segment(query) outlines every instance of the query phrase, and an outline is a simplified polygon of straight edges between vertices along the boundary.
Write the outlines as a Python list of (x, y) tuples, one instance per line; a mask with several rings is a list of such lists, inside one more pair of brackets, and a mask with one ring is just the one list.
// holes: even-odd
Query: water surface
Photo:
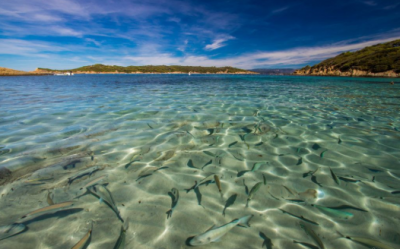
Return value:
[[(89, 248), (112, 248), (118, 239), (122, 223), (110, 206), (92, 194), (85, 194), (85, 184), (104, 175), (102, 182), (111, 193), (121, 216), (129, 226), (126, 234), (127, 248), (190, 248), (185, 242), (188, 238), (202, 233), (213, 225), (219, 226), (246, 215), (253, 215), (250, 228), (235, 227), (218, 242), (205, 245), (198, 248), (261, 248), (266, 237), (271, 240), (273, 248), (305, 248), (292, 240), (318, 245), (300, 226), (301, 220), (282, 211), (313, 221), (320, 225), (309, 224), (327, 248), (365, 248), (365, 246), (340, 237), (336, 230), (347, 236), (371, 238), (394, 248), (400, 244), (400, 165), (400, 84), (390, 85), (388, 79), (277, 76), (171, 75), (74, 75), (76, 76), (0, 77), (0, 226), (21, 222), (28, 228), (23, 232), (0, 241), (0, 248), (71, 248), (87, 233), (93, 222), (93, 232)], [(33, 210), (49, 206), (48, 197), (55, 203), (76, 200), (74, 207), (28, 219), (20, 218)], [(219, 175), (223, 198), (213, 181), (201, 185), (194, 191), (185, 191), (204, 178), (214, 174)], [(353, 215), (348, 219), (322, 212), (314, 204), (324, 207), (336, 207)], [(173, 200), (170, 192), (173, 187), (179, 191), (179, 198), (171, 217), (166, 219)], [(71, 181), (71, 177), (91, 167), (97, 167), (93, 174), (81, 176)], [(263, 183), (245, 207), (249, 192), (259, 181)]]

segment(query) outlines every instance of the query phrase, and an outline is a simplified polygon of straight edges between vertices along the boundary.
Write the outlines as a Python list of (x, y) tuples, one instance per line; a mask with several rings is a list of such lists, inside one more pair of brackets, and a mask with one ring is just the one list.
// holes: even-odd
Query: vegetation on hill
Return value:
[(108, 73), (134, 73), (138, 72), (145, 73), (169, 73), (178, 72), (187, 73), (191, 72), (202, 73), (249, 73), (249, 71), (232, 67), (212, 67), (190, 66), (181, 66), (177, 65), (167, 66), (163, 65), (157, 66), (150, 65), (144, 66), (127, 66), (127, 67), (112, 65), (95, 64), (93, 65), (85, 66), (69, 70), (56, 70), (44, 68), (37, 68), (40, 70), (54, 72), (66, 72), (70, 71), (75, 72), (85, 72)]
[(0, 76), (17, 76), (34, 75), (42, 75), (47, 73), (36, 72), (32, 72), (20, 71), (7, 68), (1, 67), (0, 68)]
[(333, 58), (328, 59), (323, 61), (322, 62), (311, 67), (307, 66), (299, 70), (302, 71), (312, 71), (319, 70), (322, 68), (332, 68), (332, 70), (339, 70), (344, 73), (353, 69), (375, 73), (379, 73), (388, 71), (392, 70), (396, 73), (400, 73), (400, 40), (395, 40), (390, 42), (375, 45), (353, 52), (345, 52)]

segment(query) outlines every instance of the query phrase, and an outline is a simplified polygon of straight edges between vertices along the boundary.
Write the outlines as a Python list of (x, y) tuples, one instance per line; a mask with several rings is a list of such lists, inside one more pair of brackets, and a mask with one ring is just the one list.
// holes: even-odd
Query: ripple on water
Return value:
[[(126, 234), (127, 248), (188, 248), (184, 241), (189, 237), (203, 233), (214, 224), (219, 226), (246, 215), (253, 215), (250, 228), (235, 227), (219, 241), (198, 248), (260, 248), (267, 237), (275, 248), (301, 248), (294, 240), (317, 245), (300, 226), (299, 216), (320, 224), (310, 226), (322, 240), (326, 248), (351, 248), (357, 246), (353, 241), (339, 238), (338, 231), (347, 236), (371, 238), (393, 247), (400, 243), (399, 201), (395, 191), (400, 190), (400, 171), (398, 167), (400, 156), (400, 139), (394, 127), (399, 127), (400, 121), (397, 111), (390, 107), (400, 104), (398, 98), (391, 98), (400, 88), (385, 89), (384, 79), (327, 78), (256, 76), (221, 76), (199, 75), (189, 77), (181, 75), (97, 75), (60, 78), (50, 76), (0, 79), (0, 87), (9, 91), (0, 91), (1, 110), (0, 131), (0, 223), (5, 225), (20, 221), (21, 216), (40, 208), (48, 207), (49, 197), (55, 204), (75, 199), (77, 208), (45, 215), (24, 223), (29, 229), (19, 234), (1, 241), (1, 245), (10, 248), (70, 248), (84, 237), (93, 222), (93, 232), (89, 248), (112, 248), (118, 238), (122, 224), (111, 207), (91, 194), (85, 194), (84, 186), (98, 177), (111, 193), (121, 216), (130, 224)], [(347, 220), (334, 215), (328, 215), (311, 204), (352, 213), (353, 217)], [(173, 187), (179, 191), (179, 198), (171, 217), (166, 219), (174, 199), (168, 193)], [(69, 184), (68, 178), (96, 165), (100, 170), (80, 176)], [(249, 191), (260, 182), (259, 189), (253, 193), (246, 208)], [(207, 177), (212, 180), (200, 184), (195, 190), (186, 191)], [(218, 175), (222, 191), (221, 195), (212, 175)], [(338, 184), (333, 178), (331, 171), (341, 180)], [(29, 94), (23, 93), (27, 86), (31, 90)]]

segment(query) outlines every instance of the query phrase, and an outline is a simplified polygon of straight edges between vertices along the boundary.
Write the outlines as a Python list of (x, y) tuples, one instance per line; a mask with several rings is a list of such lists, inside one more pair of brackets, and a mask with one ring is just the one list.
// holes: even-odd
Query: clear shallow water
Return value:
[[(326, 248), (366, 248), (365, 246), (340, 237), (336, 230), (347, 236), (370, 238), (399, 249), (400, 239), (400, 197), (400, 144), (400, 84), (389, 85), (390, 79), (310, 77), (163, 75), (80, 75), (71, 77), (0, 77), (0, 227), (16, 222), (26, 225), (28, 230), (0, 241), (0, 248), (71, 248), (87, 233), (93, 222), (93, 232), (89, 248), (112, 248), (117, 241), (122, 223), (110, 207), (90, 193), (76, 198), (85, 192), (85, 184), (99, 177), (104, 176), (119, 212), (129, 227), (126, 233), (127, 248), (190, 248), (185, 244), (186, 238), (202, 233), (214, 224), (219, 226), (246, 215), (253, 215), (250, 228), (235, 227), (218, 242), (205, 245), (198, 248), (260, 248), (264, 244), (260, 232), (271, 240), (273, 248), (305, 248), (300, 244), (294, 244), (293, 240), (318, 245), (300, 226), (301, 220), (281, 211), (286, 211), (313, 221), (320, 225), (308, 224), (321, 239)], [(76, 200), (73, 207), (59, 212), (21, 220), (22, 215), (49, 205), (47, 199), (49, 193), (54, 203)], [(327, 207), (348, 206), (344, 209), (335, 209), (350, 212), (354, 216), (349, 219), (341, 219), (339, 215), (327, 215), (311, 204)], [(221, 178), (222, 199), (215, 183), (202, 185), (195, 191), (184, 191), (213, 173)], [(179, 189), (180, 197), (171, 218), (167, 219), (167, 212), (171, 207), (172, 199), (168, 193), (173, 188)], [(71, 176), (96, 165), (101, 169), (89, 176), (85, 175), (68, 183)], [(267, 180), (254, 195), (246, 208), (247, 193), (256, 183), (263, 182)], [(301, 194), (309, 189), (316, 190), (316, 196)], [(339, 178), (340, 185), (335, 182), (329, 169)], [(228, 199), (231, 205), (223, 211)], [(320, 169), (312, 175), (302, 175)], [(258, 169), (251, 171), (255, 164)]]

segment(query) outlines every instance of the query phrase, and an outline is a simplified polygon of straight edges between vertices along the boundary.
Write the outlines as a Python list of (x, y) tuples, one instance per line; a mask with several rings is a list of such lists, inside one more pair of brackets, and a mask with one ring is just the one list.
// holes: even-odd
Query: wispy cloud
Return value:
[(32, 0), (28, 1), (24, 0), (15, 0), (11, 1), (3, 1), (1, 4), (1, 8), (0, 12), (4, 17), (13, 18), (19, 18), (20, 20), (41, 21), (54, 21), (60, 19), (54, 15), (56, 14), (66, 14), (74, 16), (88, 17), (88, 12), (84, 6), (75, 1), (71, 0), (57, 0), (53, 1), (37, 0)]
[(184, 52), (186, 49), (188, 45), (188, 40), (187, 39), (183, 42), (185, 43), (177, 48), (177, 49), (182, 52)]
[(28, 41), (17, 39), (0, 39), (0, 54), (20, 55), (29, 56), (41, 56), (41, 55), (45, 56), (46, 53), (52, 53), (56, 52), (67, 51), (68, 48), (41, 41)]
[(57, 24), (39, 25), (25, 24), (27, 25), (12, 25), (4, 23), (0, 23), (0, 28), (3, 34), (9, 37), (22, 37), (31, 35), (40, 36), (53, 36), (76, 37), (82, 37), (86, 33), (90, 34), (91, 30), (87, 32), (76, 27), (76, 29)]
[(400, 5), (400, 3), (395, 3), (397, 4), (394, 4), (383, 7), (384, 10), (390, 10), (394, 9)]
[(208, 66), (231, 66), (249, 69), (253, 68), (273, 66), (300, 65), (311, 62), (320, 61), (337, 55), (346, 51), (352, 51), (362, 49), (364, 47), (386, 42), (400, 38), (400, 36), (388, 38), (372, 40), (349, 44), (344, 44), (341, 42), (330, 45), (317, 47), (304, 47), (287, 50), (268, 52), (263, 52), (251, 53), (229, 58), (215, 59), (204, 56), (197, 56), (193, 55), (181, 57), (177, 57), (167, 53), (147, 56), (127, 56), (122, 59), (126, 63), (134, 63), (135, 65), (148, 64), (163, 64), (170, 65), (172, 64)]
[(225, 42), (229, 40), (235, 39), (234, 37), (230, 36), (225, 36), (214, 40), (213, 43), (206, 45), (204, 49), (207, 50), (214, 50), (223, 47), (227, 45)]
[(372, 0), (360, 0), (360, 2), (366, 5), (371, 6), (376, 6), (377, 4), (378, 3)]
[[(31, 66), (35, 62), (34, 58), (41, 56), (48, 58), (48, 62), (55, 61), (61, 66), (63, 61), (84, 63), (113, 62), (121, 65), (140, 64), (172, 64), (214, 66), (233, 66), (247, 68), (292, 64), (297, 65), (319, 61), (344, 51), (356, 49), (384, 40), (387, 36), (380, 34), (378, 38), (369, 36), (378, 30), (385, 32), (393, 29), (398, 18), (396, 11), (399, 6), (396, 1), (392, 0), (384, 4), (377, 0), (351, 0), (349, 5), (347, 0), (334, 1), (322, 6), (317, 0), (298, 1), (290, 0), (284, 5), (277, 3), (263, 3), (255, 1), (239, 2), (231, 1), (229, 5), (220, 2), (189, 0), (104, 0), (100, 1), (60, 0), (0, 0), (0, 56), (7, 59), (0, 62), (4, 64), (10, 58), (17, 60), (23, 65), (28, 60)], [(343, 12), (343, 21), (331, 17), (332, 11), (342, 8), (345, 2), (349, 9)], [(327, 14), (326, 18), (319, 19), (321, 23), (315, 26), (315, 18), (310, 17), (318, 11), (319, 17)], [(332, 27), (333, 22), (338, 32), (322, 32), (320, 27)], [(292, 10), (303, 13), (301, 18), (292, 15)], [(349, 15), (364, 5), (363, 11), (354, 15)], [(396, 37), (400, 32), (392, 32), (390, 37)], [(310, 39), (298, 39), (308, 34)], [(348, 40), (355, 36), (358, 40)], [(359, 32), (354, 29), (360, 25)], [(317, 47), (314, 44), (326, 44)], [(343, 41), (334, 43), (330, 42), (339, 40)], [(40, 63), (47, 62), (43, 59)]]
[(375, 44), (387, 42), (395, 39), (399, 39), (400, 36), (382, 39), (378, 39), (372, 40), (349, 44), (344, 44), (341, 42), (330, 45), (317, 47), (305, 47), (292, 49), (288, 50), (269, 52), (263, 52), (241, 56), (237, 58), (236, 63), (242, 65), (243, 65), (247, 68), (252, 68), (261, 66), (276, 65), (298, 65), (307, 63), (315, 61), (320, 61), (332, 57), (346, 51), (353, 51), (361, 49), (367, 46), (375, 45)]
[(101, 42), (96, 41), (95, 39), (89, 38), (85, 38), (86, 41), (90, 43), (92, 43), (97, 46), (101, 46)]
[(273, 14), (277, 14), (283, 12), (288, 9), (289, 9), (289, 6), (285, 6), (287, 7), (281, 7), (283, 8), (276, 9), (271, 12)]
[[(175, 45), (189, 39), (184, 33), (192, 32), (196, 38), (189, 44), (203, 47), (205, 42), (221, 33), (227, 33), (239, 25), (236, 19), (236, 14), (206, 8), (202, 5), (180, 0), (149, 0), (145, 1), (135, 0), (122, 0), (117, 4), (112, 0), (105, 0), (100, 3), (96, 1), (60, 0), (49, 1), (43, 0), (13, 0), (0, 3), (0, 34), (10, 38), (32, 36), (42, 36), (44, 41), (53, 36), (82, 38), (81, 43), (87, 43), (86, 38), (96, 36), (105, 36), (110, 38), (125, 39), (136, 43), (152, 41), (162, 42), (168, 46)], [(212, 50), (222, 46), (228, 38), (224, 38), (206, 48)], [(174, 41), (170, 38), (174, 35)], [(181, 50), (186, 46), (180, 46)]]
[(55, 44), (34, 41), (30, 42), (16, 39), (0, 39), (0, 54), (15, 54), (33, 58), (37, 56), (48, 57), (47, 62), (55, 61), (58, 66), (61, 56), (57, 52), (69, 52), (70, 56), (67, 55), (62, 58), (72, 66), (74, 62), (79, 62), (82, 66), (86, 63), (101, 63), (105, 64), (126, 66), (131, 65), (177, 65), (200, 66), (230, 66), (248, 69), (264, 67), (290, 66), (303, 65), (307, 63), (320, 61), (337, 55), (343, 52), (357, 50), (369, 46), (390, 41), (396, 39), (400, 39), (400, 35), (381, 39), (374, 39), (366, 41), (354, 42), (350, 43), (345, 41), (335, 43), (330, 45), (315, 47), (302, 47), (286, 50), (274, 51), (270, 52), (266, 51), (262, 51), (244, 54), (232, 57), (220, 58), (215, 58), (203, 55), (189, 54), (182, 56), (178, 56), (172, 53), (160, 52), (161, 46), (156, 44), (148, 44), (134, 50), (127, 50), (123, 52), (113, 50), (106, 54), (103, 53), (104, 48), (91, 48), (91, 54), (97, 56), (88, 56), (81, 53), (89, 48), (83, 46), (71, 47), (62, 47)]

